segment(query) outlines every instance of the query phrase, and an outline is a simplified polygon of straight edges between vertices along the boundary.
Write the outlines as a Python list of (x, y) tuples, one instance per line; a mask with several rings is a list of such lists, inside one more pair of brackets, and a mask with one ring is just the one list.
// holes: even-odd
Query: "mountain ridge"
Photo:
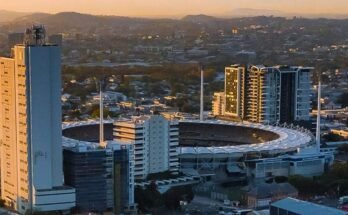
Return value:
[(5, 10), (0, 10), (0, 23), (2, 23), (6, 22), (11, 21), (22, 16), (24, 16), (29, 14), (31, 13), (21, 12)]

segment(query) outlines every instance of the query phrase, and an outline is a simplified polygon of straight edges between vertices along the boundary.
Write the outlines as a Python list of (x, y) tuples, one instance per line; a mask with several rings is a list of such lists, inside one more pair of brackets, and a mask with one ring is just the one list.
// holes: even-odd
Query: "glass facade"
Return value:
[(112, 152), (104, 149), (99, 149), (87, 151), (76, 151), (72, 149), (66, 149), (63, 151), (64, 163), (64, 169), (65, 183), (76, 188), (76, 204), (78, 212), (98, 212), (113, 211), (117, 214), (123, 213), (125, 207), (129, 205), (130, 185), (129, 150), (120, 148), (120, 150), (113, 150)]
[(107, 210), (106, 180), (107, 174), (105, 163), (106, 161), (106, 154), (104, 150), (97, 151), (77, 152), (70, 150), (64, 149), (63, 154), (63, 163), (65, 183), (70, 186), (74, 187), (76, 190), (76, 206), (78, 211), (86, 211), (101, 212)]
[(281, 74), (281, 88), (280, 109), (280, 121), (281, 123), (288, 122), (286, 123), (291, 122), (295, 119), (295, 115), (296, 89), (296, 73), (292, 72), (294, 73), (285, 73)]
[(131, 186), (129, 182), (129, 154), (127, 149), (122, 149), (113, 152), (114, 162), (113, 174), (114, 182), (113, 190), (114, 192), (114, 214), (118, 214), (122, 213), (125, 206), (129, 205), (129, 194), (130, 188), (127, 186)]

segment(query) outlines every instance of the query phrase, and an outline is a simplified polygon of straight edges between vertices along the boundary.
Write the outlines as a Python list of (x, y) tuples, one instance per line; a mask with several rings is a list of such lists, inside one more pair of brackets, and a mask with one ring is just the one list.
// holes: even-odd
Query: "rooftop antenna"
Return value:
[(45, 25), (34, 25), (30, 28), (27, 28), (25, 32), (24, 43), (26, 45), (33, 45), (40, 46), (45, 45), (46, 41), (46, 30), (44, 26)]
[(201, 72), (201, 76), (200, 91), (200, 121), (203, 121), (204, 119), (203, 115), (204, 107), (204, 100), (203, 102), (204, 91), (203, 87), (204, 83), (204, 71), (202, 65), (200, 68)]
[(319, 78), (318, 87), (318, 99), (317, 103), (318, 101), (317, 108), (317, 114), (316, 131), (316, 147), (317, 153), (320, 153), (320, 125), (321, 109), (321, 105), (320, 101), (321, 97), (321, 81)]

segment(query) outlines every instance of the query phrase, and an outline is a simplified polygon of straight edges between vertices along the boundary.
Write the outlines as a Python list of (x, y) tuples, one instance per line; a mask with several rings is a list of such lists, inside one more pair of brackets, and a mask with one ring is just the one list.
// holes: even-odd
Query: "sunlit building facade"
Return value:
[(215, 92), (213, 96), (212, 109), (212, 115), (215, 116), (220, 116), (224, 115), (225, 111), (225, 93), (223, 92)]
[(225, 68), (225, 115), (230, 116), (237, 117), (242, 120), (260, 123), (291, 123), (295, 121), (306, 121), (310, 119), (311, 101), (311, 72), (312, 68), (306, 67), (280, 66), (274, 66), (270, 67), (259, 65), (245, 67), (237, 65), (233, 65)]
[(280, 113), (279, 105), (280, 95), (280, 73), (276, 72), (274, 68), (268, 68), (260, 66), (253, 66), (248, 70), (247, 91), (248, 96), (246, 105), (247, 109), (246, 119), (253, 122), (268, 123), (273, 123), (279, 121)]
[(231, 116), (243, 118), (245, 110), (244, 109), (245, 86), (246, 71), (245, 67), (238, 65), (231, 65), (230, 67), (226, 67), (225, 70), (225, 115), (229, 115)]
[(261, 66), (251, 66), (248, 72), (247, 86), (248, 90), (247, 109), (247, 119), (253, 122), (270, 123), (274, 123), (278, 122), (283, 123), (291, 123), (295, 121), (306, 121), (310, 119), (311, 101), (311, 73), (312, 68), (306, 67), (284, 66), (275, 66), (271, 67)]

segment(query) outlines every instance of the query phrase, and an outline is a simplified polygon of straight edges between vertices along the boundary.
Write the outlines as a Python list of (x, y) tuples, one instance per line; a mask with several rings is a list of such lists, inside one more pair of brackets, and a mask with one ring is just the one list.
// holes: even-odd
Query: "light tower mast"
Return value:
[(200, 121), (203, 121), (204, 119), (203, 113), (204, 111), (204, 72), (203, 67), (200, 67), (201, 71), (201, 76), (200, 91)]
[(317, 153), (320, 153), (320, 125), (321, 109), (321, 105), (320, 101), (321, 97), (321, 80), (319, 80), (318, 85), (318, 99), (317, 103), (318, 101), (317, 108), (317, 114), (316, 131), (316, 147)]
[[(99, 122), (99, 146), (104, 148), (106, 145), (106, 143), (104, 137), (104, 119), (103, 112), (104, 108), (103, 101), (103, 82), (101, 79), (99, 82), (99, 95), (100, 99), (99, 104), (99, 119), (100, 117)], [(97, 85), (97, 80), (96, 83)], [(97, 88), (98, 90), (98, 87)]]

